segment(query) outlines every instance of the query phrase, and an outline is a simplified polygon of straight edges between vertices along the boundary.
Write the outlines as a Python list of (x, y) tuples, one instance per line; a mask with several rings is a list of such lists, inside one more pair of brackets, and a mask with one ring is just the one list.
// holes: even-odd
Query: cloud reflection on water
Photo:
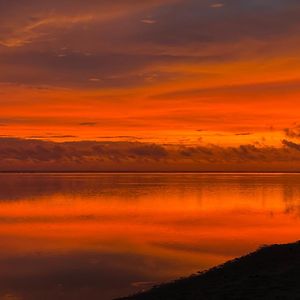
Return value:
[(299, 208), (300, 190), (299, 183), (300, 175), (292, 174), (109, 174), (1, 174), (0, 179), (0, 286), (0, 299), (6, 299), (7, 295), (20, 299), (81, 299), (85, 297), (107, 299), (141, 289), (150, 282), (157, 282), (196, 272), (247, 252), (262, 244), (293, 241), (299, 238), (300, 228)]

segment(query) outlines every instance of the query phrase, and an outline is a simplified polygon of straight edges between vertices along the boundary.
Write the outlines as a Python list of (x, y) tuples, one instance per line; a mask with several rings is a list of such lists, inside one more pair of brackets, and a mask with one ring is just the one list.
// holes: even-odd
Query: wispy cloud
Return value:
[[(159, 141), (160, 145), (169, 140), (162, 136), (172, 136), (172, 142), (186, 144), (197, 128), (205, 128), (205, 137), (193, 137), (193, 141), (212, 142), (216, 146), (194, 149), (184, 149), (176, 154), (167, 148), (168, 156), (159, 160), (167, 163), (177, 159), (180, 165), (185, 159), (190, 164), (208, 164), (215, 160), (223, 164), (221, 152), (225, 151), (233, 159), (237, 153), (248, 150), (245, 156), (266, 158), (259, 148), (237, 148), (237, 144), (252, 144), (263, 137), (276, 120), (276, 127), (264, 143), (277, 146), (282, 138), (295, 142), (299, 134), (293, 122), (297, 121), (300, 102), (299, 52), (300, 4), (295, 0), (276, 1), (270, 0), (235, 1), (203, 0), (153, 0), (149, 1), (127, 0), (85, 0), (19, 1), (0, 1), (0, 108), (0, 122), (3, 134), (12, 136), (67, 140), (93, 138), (106, 136), (113, 140), (134, 141), (147, 135), (156, 136), (152, 141)], [(286, 144), (278, 155), (284, 160), (284, 153), (294, 150)], [(130, 153), (134, 157), (146, 150)], [(229, 150), (228, 145), (234, 145), (236, 150)], [(218, 148), (225, 141), (226, 147)], [(212, 151), (212, 157), (206, 157)]]
[(213, 3), (215, 4), (211, 4), (210, 7), (213, 8), (221, 8), (225, 5), (222, 3)]

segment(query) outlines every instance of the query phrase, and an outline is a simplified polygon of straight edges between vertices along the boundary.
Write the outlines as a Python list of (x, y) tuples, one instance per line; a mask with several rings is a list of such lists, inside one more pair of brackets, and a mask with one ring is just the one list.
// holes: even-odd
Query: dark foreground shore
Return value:
[(233, 300), (236, 299), (244, 300), (251, 299), (264, 299), (293, 300), (300, 299), (300, 241), (292, 244), (277, 245), (267, 246), (245, 256), (235, 259), (224, 264), (193, 276), (157, 286), (146, 292), (119, 299), (126, 300), (198, 300), (204, 299), (206, 300), (223, 299)]

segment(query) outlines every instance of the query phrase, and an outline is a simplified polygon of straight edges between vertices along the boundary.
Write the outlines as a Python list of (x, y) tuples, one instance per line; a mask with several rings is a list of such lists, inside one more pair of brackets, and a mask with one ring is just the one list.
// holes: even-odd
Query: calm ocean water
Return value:
[(101, 299), (106, 300), (147, 288), (156, 283), (187, 275), (210, 267), (253, 250), (264, 244), (290, 242), (300, 239), (300, 174), (0, 174), (0, 299)]

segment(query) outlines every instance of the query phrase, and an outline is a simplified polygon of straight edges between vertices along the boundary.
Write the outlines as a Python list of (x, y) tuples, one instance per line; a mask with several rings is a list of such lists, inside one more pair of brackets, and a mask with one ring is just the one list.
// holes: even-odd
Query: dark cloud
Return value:
[(47, 136), (43, 135), (35, 135), (27, 137), (29, 139), (47, 139)]
[(283, 36), (292, 31), (296, 32), (300, 25), (299, 18), (300, 6), (298, 2), (294, 1), (274, 1), (270, 0), (264, 1), (249, 1), (247, 5), (245, 1), (228, 0), (223, 2), (223, 8), (218, 10), (211, 8), (212, 1), (206, 0), (200, 1), (195, 0), (179, 1), (175, 3), (156, 10), (151, 14), (158, 22), (152, 26), (146, 27), (144, 32), (140, 32), (142, 40), (168, 45), (184, 45), (192, 43), (210, 44), (223, 42), (230, 43), (248, 39), (261, 40), (273, 38), (278, 38), (279, 35)]
[(215, 145), (197, 146), (191, 147), (179, 145), (163, 145), (133, 141), (102, 141), (54, 142), (36, 139), (0, 138), (0, 170), (82, 170), (109, 171), (124, 170), (139, 171), (198, 170), (250, 170), (267, 170), (271, 168), (289, 170), (289, 163), (293, 163), (293, 168), (300, 168), (300, 145), (286, 140), (282, 140), (282, 147), (264, 146), (259, 146), (252, 144), (247, 144), (234, 147), (223, 147)]
[(96, 138), (101, 139), (128, 139), (139, 140), (143, 139), (142, 137), (132, 136), (99, 136)]
[(168, 151), (163, 147), (158, 145), (152, 144), (147, 144), (143, 145), (139, 145), (134, 147), (130, 149), (130, 153), (134, 156), (132, 157), (151, 157), (157, 160), (163, 159), (167, 157), (168, 155)]
[(239, 95), (251, 96), (254, 95), (264, 95), (262, 96), (271, 95), (276, 95), (286, 93), (290, 93), (300, 91), (300, 80), (288, 80), (286, 81), (280, 81), (268, 82), (245, 84), (240, 84), (224, 86), (220, 86), (209, 88), (190, 89), (180, 90), (173, 92), (166, 93), (153, 96), (150, 98), (159, 99), (163, 98), (166, 99), (170, 99), (186, 97), (211, 97), (225, 95), (232, 95), (230, 96)]
[(287, 146), (289, 148), (294, 149), (298, 151), (300, 151), (300, 144), (295, 143), (287, 140), (284, 140), (282, 141), (283, 145)]
[[(185, 75), (160, 71), (160, 66), (171, 66), (175, 64), (201, 64), (237, 60), (243, 53), (236, 48), (237, 43), (247, 44), (245, 51), (250, 52), (250, 48), (259, 54), (277, 51), (286, 45), (279, 40), (294, 35), (298, 36), (300, 25), (299, 17), (300, 9), (299, 2), (293, 0), (281, 1), (260, 1), (254, 0), (249, 2), (232, 0), (223, 1), (223, 6), (218, 9), (212, 8), (212, 0), (191, 0), (185, 1), (165, 0), (143, 1), (130, 0), (124, 1), (56, 1), (12, 1), (2, 0), (0, 6), (0, 66), (7, 71), (0, 74), (0, 82), (10, 82), (20, 84), (65, 86), (83, 86), (87, 88), (137, 86), (151, 83), (153, 79), (166, 81)], [(263, 45), (257, 50), (258, 41)]]
[(289, 138), (300, 138), (300, 125), (297, 125), (291, 128), (285, 128), (284, 131), (285, 135)]
[(34, 135), (27, 138), (30, 139), (54, 139), (52, 138), (56, 139), (60, 139), (73, 138), (77, 138), (77, 136), (73, 135)]
[[(0, 74), (0, 81), (9, 83), (22, 84), (65, 86), (82, 86), (92, 88), (104, 86), (105, 87), (120, 87), (151, 83), (164, 79), (165, 80), (173, 78), (176, 74), (165, 72), (146, 71), (145, 68), (153, 65), (160, 64), (188, 63), (214, 60), (215, 56), (192, 57), (179, 55), (151, 54), (110, 53), (102, 53), (87, 55), (84, 53), (78, 53), (68, 52), (62, 57), (53, 52), (45, 51), (30, 51), (26, 52), (18, 50), (3, 53), (0, 57), (0, 65), (7, 66), (7, 72)], [(36, 71), (33, 73), (28, 74), (28, 69)]]
[(153, 144), (149, 144), (134, 142), (99, 142), (93, 141), (67, 142), (59, 143), (34, 139), (1, 138), (0, 145), (0, 158), (2, 162), (2, 166), (11, 162), (17, 162), (20, 166), (24, 165), (33, 165), (38, 168), (50, 164), (55, 168), (59, 168), (60, 163), (69, 165), (74, 167), (84, 165), (90, 165), (94, 163), (101, 165), (101, 162), (108, 162), (112, 164), (113, 168), (117, 167), (117, 162), (158, 161), (167, 158), (167, 151), (161, 146)]
[(73, 135), (52, 135), (48, 137), (53, 138), (63, 138), (61, 139), (68, 138), (77, 138), (77, 136)]
[(244, 133), (240, 133), (234, 134), (237, 136), (247, 136), (252, 134), (247, 132), (246, 132)]
[(97, 122), (83, 122), (78, 124), (81, 126), (96, 126), (97, 124)]

